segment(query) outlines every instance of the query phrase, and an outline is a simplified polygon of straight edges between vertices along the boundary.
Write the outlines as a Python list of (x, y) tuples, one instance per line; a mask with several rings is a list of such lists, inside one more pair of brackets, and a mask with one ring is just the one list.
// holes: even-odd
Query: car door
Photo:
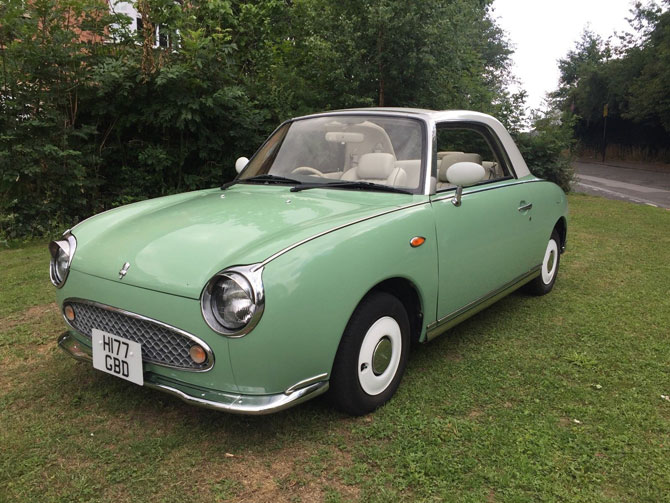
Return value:
[[(447, 322), (501, 292), (533, 271), (538, 264), (534, 247), (527, 246), (533, 240), (532, 207), (528, 185), (534, 185), (516, 179), (505, 154), (491, 131), (475, 125), (448, 123), (437, 127), (437, 146), (438, 168), (437, 192), (431, 200), (436, 226), (438, 245), (438, 278), (437, 322)], [(455, 187), (449, 185), (445, 175), (449, 165), (466, 160), (486, 166), (487, 178), (476, 185), (464, 188), (460, 205), (454, 205)]]

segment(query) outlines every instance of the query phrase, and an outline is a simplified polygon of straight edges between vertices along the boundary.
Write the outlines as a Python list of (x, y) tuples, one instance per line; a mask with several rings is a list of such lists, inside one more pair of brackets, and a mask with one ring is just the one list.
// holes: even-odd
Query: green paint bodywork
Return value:
[[(210, 346), (216, 359), (212, 368), (205, 372), (188, 372), (145, 363), (145, 370), (193, 394), (194, 387), (213, 391), (260, 395), (281, 393), (299, 382), (330, 371), (345, 326), (362, 297), (385, 280), (399, 278), (416, 291), (421, 304), (421, 341), (427, 340), (427, 329), (457, 316), (458, 321), (470, 315), (463, 308), (487, 299), (487, 295), (536, 268), (542, 261), (547, 240), (567, 211), (566, 195), (556, 185), (530, 176), (464, 188), (461, 206), (452, 205), (453, 190), (428, 196), (331, 189), (290, 192), (290, 186), (236, 185), (222, 191), (217, 188), (144, 201), (96, 215), (71, 229), (78, 245), (66, 284), (56, 292), (60, 306), (68, 298), (86, 299), (146, 316), (198, 336)], [(244, 337), (230, 338), (217, 334), (204, 322), (199, 301), (203, 288), (213, 275), (229, 266), (264, 263), (265, 310), (257, 326)], [(408, 244), (415, 235), (427, 238), (423, 245), (414, 249)], [(119, 270), (126, 261), (131, 264), (126, 276), (119, 280)], [(71, 332), (83, 345), (91, 345), (85, 336)], [(532, 202), (532, 209), (521, 213), (517, 208)]]

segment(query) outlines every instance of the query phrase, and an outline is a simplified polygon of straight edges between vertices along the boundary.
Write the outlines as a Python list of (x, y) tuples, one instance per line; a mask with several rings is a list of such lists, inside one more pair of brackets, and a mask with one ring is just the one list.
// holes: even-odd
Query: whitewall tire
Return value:
[(353, 415), (362, 415), (373, 411), (391, 398), (398, 387), (408, 359), (410, 327), (407, 313), (402, 303), (394, 296), (385, 292), (374, 292), (365, 297), (356, 309), (348, 323), (339, 345), (330, 379), (330, 395), (335, 405), (343, 411)]
[(557, 231), (554, 230), (547, 244), (541, 266), (540, 275), (534, 279), (525, 286), (525, 290), (530, 293), (536, 295), (544, 295), (550, 292), (553, 288), (558, 274), (560, 262), (560, 237)]

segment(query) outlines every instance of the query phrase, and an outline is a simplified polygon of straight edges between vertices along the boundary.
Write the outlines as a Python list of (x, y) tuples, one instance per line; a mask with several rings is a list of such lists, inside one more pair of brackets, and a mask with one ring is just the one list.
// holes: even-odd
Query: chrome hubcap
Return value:
[(384, 336), (377, 344), (373, 352), (372, 365), (373, 372), (377, 376), (381, 375), (386, 369), (391, 361), (392, 349), (392, 344), (390, 339), (388, 336)]

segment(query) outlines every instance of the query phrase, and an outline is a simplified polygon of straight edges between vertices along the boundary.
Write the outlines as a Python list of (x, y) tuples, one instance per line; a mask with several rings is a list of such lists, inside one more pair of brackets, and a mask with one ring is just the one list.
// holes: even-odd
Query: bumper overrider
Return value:
[[(150, 372), (144, 372), (144, 386), (174, 395), (192, 405), (233, 413), (253, 415), (268, 414), (284, 410), (328, 391), (329, 382), (324, 380), (328, 374), (323, 374), (295, 384), (282, 393), (267, 395), (248, 395), (216, 391), (192, 385)], [(92, 351), (91, 347), (78, 340), (69, 332), (65, 332), (58, 339), (58, 346), (75, 359), (92, 363)]]

